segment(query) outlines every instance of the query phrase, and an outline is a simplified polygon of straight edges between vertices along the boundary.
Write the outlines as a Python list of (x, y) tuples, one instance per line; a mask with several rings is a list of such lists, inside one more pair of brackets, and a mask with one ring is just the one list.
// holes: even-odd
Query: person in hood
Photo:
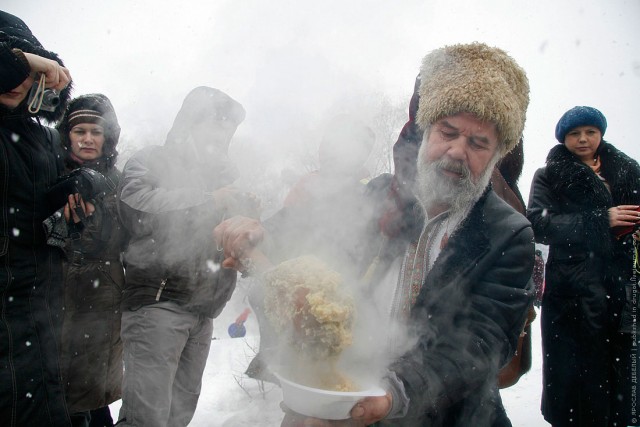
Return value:
[(373, 148), (376, 137), (371, 128), (355, 117), (347, 114), (341, 114), (333, 117), (328, 121), (318, 149), (318, 168), (303, 176), (290, 190), (283, 203), (284, 207), (318, 204), (339, 194), (362, 191), (353, 190), (364, 186), (369, 178), (369, 172), (365, 169), (365, 164)]
[(74, 214), (75, 199), (65, 207), (64, 215), (71, 230), (63, 245), (66, 254), (65, 271), (65, 306), (62, 338), (61, 361), (67, 404), (77, 426), (90, 417), (90, 426), (109, 426), (114, 424), (107, 406), (121, 397), (122, 367), (122, 342), (120, 338), (120, 307), (124, 285), (124, 269), (121, 257), (127, 242), (128, 235), (118, 219), (116, 190), (121, 174), (115, 166), (120, 128), (115, 111), (109, 99), (104, 94), (89, 94), (77, 97), (70, 102), (65, 114), (57, 126), (65, 153), (65, 172), (69, 174), (83, 167), (101, 173), (105, 177), (104, 188), (97, 198), (91, 201), (93, 209), (90, 215), (81, 218)]
[(119, 206), (122, 221), (132, 236), (125, 252), (126, 275), (123, 304), (121, 337), (123, 341), (125, 368), (119, 426), (186, 426), (194, 415), (201, 387), (202, 377), (212, 338), (213, 320), (222, 310), (235, 288), (237, 271), (220, 267), (222, 253), (212, 238), (212, 229), (225, 218), (239, 214), (258, 217), (257, 204), (253, 198), (232, 185), (238, 173), (228, 156), (228, 148), (235, 131), (246, 115), (242, 105), (220, 90), (208, 87), (197, 87), (187, 95), (163, 146), (149, 146), (133, 155), (125, 165), (118, 192)]
[(639, 224), (640, 186), (640, 165), (603, 139), (607, 126), (606, 118), (598, 109), (588, 106), (576, 106), (563, 114), (556, 125), (555, 134), (558, 144), (551, 149), (546, 160), (546, 166), (537, 170), (532, 181), (527, 216), (533, 225), (536, 241), (550, 246), (546, 267), (545, 288), (541, 308), (541, 332), (543, 352), (543, 388), (541, 409), (545, 419), (554, 426), (580, 425), (593, 426), (636, 425), (635, 388), (631, 370), (636, 365), (635, 318), (637, 311), (637, 277), (632, 230)]
[[(497, 162), (515, 147), (522, 137), (529, 98), (529, 84), (524, 70), (502, 50), (479, 43), (443, 47), (430, 53), (423, 59), (419, 91), (420, 99), (416, 119), (424, 134), (417, 157), (415, 192), (417, 199), (405, 214), (414, 216), (403, 237), (404, 245), (392, 244), (380, 251), (379, 261), (371, 263), (369, 271), (383, 318), (375, 332), (380, 344), (391, 351), (392, 360), (382, 382), (388, 394), (380, 397), (367, 397), (355, 405), (345, 425), (370, 425), (384, 419), (383, 425), (406, 426), (510, 426), (498, 390), (498, 371), (512, 359), (532, 301), (534, 253), (533, 231), (527, 219), (499, 197), (489, 183)], [(214, 231), (227, 257), (225, 264), (243, 263), (244, 258), (252, 257), (260, 238), (259, 229), (226, 223)], [(331, 421), (308, 419), (300, 421), (299, 416), (286, 414), (283, 425), (336, 425)], [(390, 325), (403, 325), (410, 338), (407, 342), (401, 338)]]
[[(68, 102), (71, 77), (58, 55), (45, 49), (21, 19), (0, 10), (0, 183), (0, 271), (0, 419), (4, 426), (70, 426), (60, 374), (58, 353), (62, 319), (62, 253), (59, 248), (47, 245), (43, 221), (62, 206), (52, 206), (47, 197), (47, 190), (62, 172), (62, 158), (56, 142), (59, 137), (56, 131), (44, 125), (41, 120), (53, 121), (61, 116)], [(55, 103), (43, 104), (39, 102), (30, 103), (29, 95), (35, 81), (39, 94), (44, 95), (43, 89), (56, 90)]]

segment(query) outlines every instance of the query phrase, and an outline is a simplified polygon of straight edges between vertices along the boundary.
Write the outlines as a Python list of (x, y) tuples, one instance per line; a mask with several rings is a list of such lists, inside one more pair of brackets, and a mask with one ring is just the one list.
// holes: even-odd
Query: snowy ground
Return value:
[[(243, 375), (244, 370), (256, 351), (259, 338), (257, 323), (252, 314), (246, 322), (247, 334), (245, 338), (232, 339), (228, 337), (227, 328), (246, 306), (246, 288), (241, 285), (219, 318), (214, 321), (214, 338), (203, 380), (203, 387), (197, 410), (190, 426), (197, 427), (235, 427), (252, 426), (279, 427), (283, 414), (279, 407), (283, 395), (279, 388), (269, 383), (260, 383)], [(504, 404), (514, 427), (540, 427), (549, 426), (540, 415), (541, 373), (541, 353), (539, 327), (539, 320), (535, 320), (532, 328), (533, 350), (533, 363), (531, 371), (515, 385), (502, 391)], [(120, 405), (120, 400), (110, 406), (114, 419), (117, 415)]]

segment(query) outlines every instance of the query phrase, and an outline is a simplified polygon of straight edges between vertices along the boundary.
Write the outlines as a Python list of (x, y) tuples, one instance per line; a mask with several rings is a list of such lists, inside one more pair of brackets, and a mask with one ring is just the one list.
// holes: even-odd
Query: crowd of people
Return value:
[[(163, 145), (148, 145), (129, 158), (121, 171), (116, 167), (120, 127), (114, 106), (105, 94), (84, 94), (71, 99), (72, 77), (57, 54), (46, 50), (21, 19), (0, 10), (0, 209), (0, 424), (10, 426), (187, 426), (195, 414), (216, 318), (231, 297), (240, 274), (257, 278), (250, 302), (260, 322), (261, 349), (246, 373), (253, 378), (277, 382), (269, 368), (275, 342), (262, 308), (261, 274), (284, 260), (307, 254), (318, 256), (359, 287), (361, 301), (376, 313), (378, 351), (388, 357), (379, 381), (387, 394), (362, 398), (352, 409), (348, 420), (320, 420), (284, 407), (282, 426), (512, 426), (501, 402), (500, 389), (513, 385), (531, 366), (530, 330), (536, 296), (540, 294), (543, 365), (542, 414), (552, 426), (636, 426), (635, 360), (640, 210), (640, 165), (603, 139), (608, 124), (603, 113), (591, 106), (571, 107), (555, 125), (556, 144), (533, 179), (528, 204), (517, 187), (523, 165), (523, 133), (529, 101), (529, 84), (525, 71), (503, 50), (480, 43), (448, 45), (425, 55), (409, 105), (409, 118), (394, 146), (394, 173), (368, 179), (364, 167), (376, 137), (369, 125), (345, 114), (329, 120), (319, 151), (320, 168), (302, 179), (292, 190), (279, 212), (262, 219), (258, 199), (234, 186), (239, 174), (227, 151), (247, 112), (239, 102), (218, 89), (201, 86), (187, 94)], [(549, 246), (544, 277), (537, 273), (542, 262), (536, 243)], [(120, 413), (113, 417), (108, 405), (122, 398)], [(399, 324), (407, 336), (397, 335)]]

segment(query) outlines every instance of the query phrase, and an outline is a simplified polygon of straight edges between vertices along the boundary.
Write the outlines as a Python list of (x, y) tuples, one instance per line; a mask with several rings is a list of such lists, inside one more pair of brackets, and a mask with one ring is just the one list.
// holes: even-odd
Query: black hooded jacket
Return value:
[[(0, 308), (0, 418), (5, 426), (29, 425), (48, 426), (70, 426), (59, 369), (57, 340), (59, 336), (62, 317), (62, 284), (61, 253), (58, 248), (47, 246), (42, 222), (56, 210), (47, 200), (47, 190), (62, 171), (62, 158), (54, 143), (57, 139), (56, 131), (41, 125), (39, 119), (53, 120), (61, 114), (68, 99), (69, 90), (65, 89), (60, 96), (61, 101), (57, 110), (52, 112), (39, 111), (35, 117), (26, 111), (26, 100), (15, 109), (0, 107), (0, 297), (2, 301)], [(44, 49), (25, 24), (17, 17), (0, 11), (0, 92), (5, 93), (19, 86), (31, 72), (27, 64), (16, 49), (61, 62), (57, 55)]]

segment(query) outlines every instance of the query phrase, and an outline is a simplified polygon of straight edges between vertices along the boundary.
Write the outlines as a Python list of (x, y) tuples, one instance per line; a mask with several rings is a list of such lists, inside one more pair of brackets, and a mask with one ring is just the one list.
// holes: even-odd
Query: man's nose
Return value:
[(453, 160), (457, 160), (464, 161), (466, 158), (466, 142), (464, 137), (460, 137), (451, 141), (450, 142), (450, 146), (447, 151), (447, 155)]

